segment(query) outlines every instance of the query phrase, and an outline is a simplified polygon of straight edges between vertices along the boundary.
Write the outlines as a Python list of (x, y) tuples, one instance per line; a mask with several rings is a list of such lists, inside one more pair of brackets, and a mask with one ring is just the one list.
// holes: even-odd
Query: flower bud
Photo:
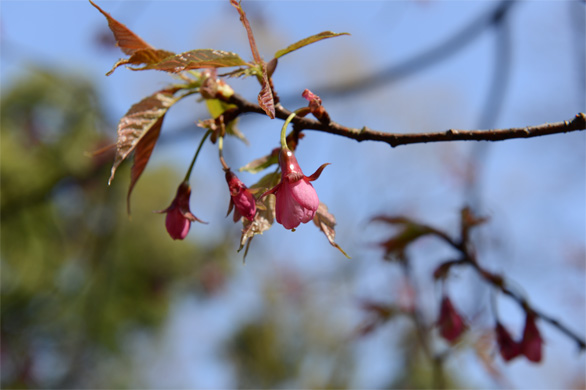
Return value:
[(191, 188), (187, 182), (182, 182), (180, 186), (178, 187), (176, 195), (171, 204), (167, 209), (156, 212), (159, 213), (166, 213), (165, 225), (168, 232), (172, 239), (176, 240), (178, 239), (183, 240), (187, 235), (189, 231), (191, 223), (197, 221), (201, 223), (205, 223), (193, 215), (190, 211), (189, 206), (189, 201), (191, 192)]
[(234, 206), (235, 207), (234, 216), (234, 222), (238, 221), (242, 216), (251, 221), (253, 220), (256, 213), (256, 202), (254, 197), (246, 186), (231, 170), (227, 170), (225, 176), (230, 192), (231, 199), (228, 215)]
[(287, 148), (282, 148), (279, 155), (279, 161), (281, 169), (281, 180), (279, 184), (261, 196), (261, 198), (271, 193), (276, 194), (276, 206), (275, 211), (277, 222), (282, 224), (287, 229), (294, 229), (301, 223), (306, 223), (313, 219), (319, 205), (319, 200), (315, 190), (310, 182), (317, 179), (327, 164), (323, 164), (314, 174), (309, 177), (305, 176), (302, 171), (293, 152)]

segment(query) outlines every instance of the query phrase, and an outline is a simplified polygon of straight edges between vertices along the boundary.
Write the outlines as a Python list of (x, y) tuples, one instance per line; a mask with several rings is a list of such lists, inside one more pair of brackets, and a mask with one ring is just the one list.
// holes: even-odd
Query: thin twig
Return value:
[(470, 249), (470, 245), (463, 239), (459, 242), (455, 240), (443, 231), (427, 226), (425, 226), (437, 236), (454, 248), (460, 252), (462, 256), (460, 260), (451, 262), (450, 266), (470, 265), (479, 275), (483, 279), (488, 283), (512, 299), (526, 311), (530, 311), (538, 317), (554, 326), (560, 331), (570, 338), (575, 341), (580, 351), (586, 350), (586, 341), (579, 335), (575, 333), (562, 323), (554, 318), (532, 307), (524, 297), (516, 293), (509, 288), (503, 276), (491, 272), (483, 268), (477, 260), (473, 250)]

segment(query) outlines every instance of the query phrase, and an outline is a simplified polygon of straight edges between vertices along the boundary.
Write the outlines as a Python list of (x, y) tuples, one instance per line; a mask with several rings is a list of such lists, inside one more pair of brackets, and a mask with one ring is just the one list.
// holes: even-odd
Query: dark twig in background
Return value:
[[(420, 53), (398, 64), (389, 66), (379, 71), (345, 83), (340, 83), (332, 86), (316, 87), (315, 89), (322, 98), (332, 99), (373, 89), (399, 80), (403, 80), (407, 77), (418, 73), (452, 56), (476, 40), (487, 29), (498, 24), (512, 8), (515, 2), (508, 0), (503, 0), (495, 6), (491, 12), (485, 12), (444, 41), (432, 48), (426, 49)], [(291, 96), (285, 96), (282, 100), (286, 102), (290, 100)]]

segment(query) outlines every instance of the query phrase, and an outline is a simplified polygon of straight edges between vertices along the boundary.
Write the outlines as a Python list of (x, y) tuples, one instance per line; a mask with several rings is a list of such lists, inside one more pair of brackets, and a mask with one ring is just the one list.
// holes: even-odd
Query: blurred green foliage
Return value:
[(226, 245), (202, 248), (191, 241), (173, 242), (164, 231), (164, 216), (152, 213), (152, 204), (160, 204), (163, 209), (173, 196), (178, 177), (170, 170), (152, 170), (140, 186), (148, 198), (137, 196), (133, 204), (135, 213), (131, 221), (125, 214), (126, 182), (120, 178), (109, 188), (106, 183), (113, 156), (110, 152), (88, 158), (83, 152), (96, 150), (110, 142), (101, 129), (112, 135), (114, 127), (105, 123), (104, 114), (92, 85), (83, 79), (36, 70), (3, 94), (1, 104), (1, 164), (2, 212), (1, 216), (2, 314), (2, 386), (13, 388), (77, 388), (122, 386), (132, 382), (122, 363), (106, 376), (100, 369), (100, 362), (121, 352), (125, 335), (137, 329), (154, 329), (165, 318), (170, 301), (177, 291), (203, 292), (201, 265), (213, 261), (227, 272)]

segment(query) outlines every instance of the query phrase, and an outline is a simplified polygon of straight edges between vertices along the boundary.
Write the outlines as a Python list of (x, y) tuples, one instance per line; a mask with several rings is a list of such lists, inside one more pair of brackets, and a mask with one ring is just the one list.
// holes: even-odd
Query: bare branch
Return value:
[[(578, 113), (572, 120), (524, 127), (501, 129), (479, 130), (468, 130), (450, 129), (439, 132), (411, 133), (390, 133), (374, 130), (365, 126), (361, 129), (347, 127), (332, 121), (327, 125), (307, 117), (294, 117), (293, 122), (297, 128), (324, 132), (341, 136), (359, 141), (375, 141), (387, 143), (392, 147), (403, 145), (421, 143), (457, 141), (499, 141), (520, 138), (529, 138), (547, 135), (565, 133), (575, 131), (581, 131), (586, 129), (586, 114)], [(246, 100), (235, 93), (228, 101), (236, 105), (241, 113), (250, 112), (264, 114), (264, 110), (259, 106)], [(275, 109), (277, 118), (286, 119), (292, 112), (279, 105)]]

